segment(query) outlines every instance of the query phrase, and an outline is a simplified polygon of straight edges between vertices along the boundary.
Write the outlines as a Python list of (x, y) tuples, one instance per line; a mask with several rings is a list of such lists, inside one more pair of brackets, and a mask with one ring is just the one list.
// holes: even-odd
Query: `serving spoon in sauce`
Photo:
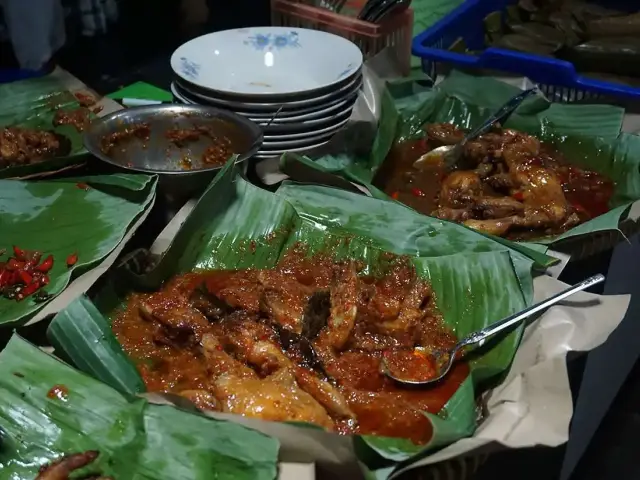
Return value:
[(417, 346), (413, 351), (406, 351), (402, 353), (413, 356), (411, 363), (415, 363), (419, 366), (424, 368), (419, 377), (410, 378), (404, 374), (414, 374), (415, 368), (411, 372), (407, 372), (407, 365), (402, 356), (393, 358), (393, 354), (383, 356), (380, 366), (380, 372), (401, 384), (414, 385), (427, 385), (439, 381), (449, 373), (455, 361), (461, 357), (462, 349), (468, 346), (481, 344), (487, 339), (506, 329), (522, 322), (531, 316), (578, 292), (604, 281), (605, 277), (601, 273), (587, 279), (561, 292), (519, 312), (505, 318), (465, 337), (449, 350), (444, 351), (432, 350)]
[(497, 123), (504, 124), (510, 116), (520, 105), (523, 101), (531, 95), (537, 92), (538, 88), (533, 88), (524, 91), (512, 98), (506, 103), (495, 113), (488, 118), (480, 125), (465, 135), (461, 141), (453, 145), (444, 145), (436, 148), (420, 156), (413, 164), (414, 168), (419, 169), (428, 164), (443, 164), (445, 168), (450, 169), (461, 167), (460, 163), (463, 156), (464, 146), (469, 142), (486, 133)]

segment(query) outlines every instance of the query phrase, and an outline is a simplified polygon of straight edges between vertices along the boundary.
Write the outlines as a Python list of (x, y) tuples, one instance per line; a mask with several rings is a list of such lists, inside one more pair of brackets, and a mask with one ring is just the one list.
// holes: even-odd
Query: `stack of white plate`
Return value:
[(279, 155), (288, 151), (299, 152), (325, 144), (348, 121), (362, 83), (362, 54), (355, 44), (339, 36), (315, 30), (281, 27), (258, 27), (223, 31), (201, 36), (180, 46), (171, 57), (171, 65), (176, 77), (170, 88), (176, 100), (186, 104), (207, 105), (230, 110), (246, 117), (262, 126), (264, 133), (264, 143), (257, 156), (263, 158)]

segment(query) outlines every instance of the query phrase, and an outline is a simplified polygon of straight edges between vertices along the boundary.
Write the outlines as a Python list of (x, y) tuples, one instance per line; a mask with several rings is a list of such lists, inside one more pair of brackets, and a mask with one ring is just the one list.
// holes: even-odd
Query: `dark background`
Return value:
[[(571, 437), (568, 445), (555, 448), (539, 448), (492, 455), (477, 475), (478, 480), (513, 478), (520, 480), (561, 478), (565, 480), (640, 479), (640, 462), (635, 459), (640, 431), (640, 365), (637, 360), (640, 349), (640, 294), (635, 294), (625, 321), (605, 345), (588, 355), (581, 355), (568, 362), (576, 410), (571, 428)], [(54, 60), (99, 93), (107, 94), (136, 81), (144, 81), (168, 89), (171, 78), (169, 58), (175, 48), (189, 38), (203, 33), (230, 28), (269, 24), (269, 3), (263, 0), (208, 1), (210, 16), (200, 27), (186, 31), (182, 27), (180, 2), (163, 0), (120, 0), (120, 19), (106, 34), (93, 38), (80, 37), (78, 19), (71, 16), (69, 20), (67, 44)], [(597, 272), (609, 275), (603, 291), (607, 294), (635, 293), (640, 287), (635, 279), (640, 271), (640, 245), (637, 236), (615, 249), (584, 261), (566, 270), (561, 279), (571, 284)], [(9, 45), (0, 45), (0, 67), (16, 66)]]

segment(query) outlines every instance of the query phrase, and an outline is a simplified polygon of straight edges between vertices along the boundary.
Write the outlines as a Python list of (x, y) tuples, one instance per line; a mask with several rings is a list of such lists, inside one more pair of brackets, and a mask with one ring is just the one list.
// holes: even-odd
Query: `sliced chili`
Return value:
[(391, 194), (391, 198), (394, 198), (392, 199), (397, 200), (399, 196), (399, 191), (396, 191)]
[(14, 245), (13, 248), (14, 255), (17, 260), (24, 261), (26, 258), (26, 254), (25, 250), (22, 249), (17, 246)]
[(52, 255), (48, 255), (45, 259), (36, 269), (41, 272), (46, 273), (50, 271), (53, 266), (54, 260), (53, 256)]
[(417, 197), (424, 197), (427, 195), (422, 190), (416, 187), (415, 187), (411, 189), (412, 196), (413, 195)]
[(522, 201), (524, 200), (524, 196), (523, 192), (519, 191), (517, 191), (512, 194), (512, 196), (513, 198), (518, 201)]
[(49, 283), (49, 278), (46, 273), (53, 267), (53, 256), (49, 254), (42, 264), (39, 264), (42, 254), (37, 251), (27, 251), (17, 246), (13, 246), (13, 250), (14, 256), (8, 259), (7, 263), (0, 263), (0, 294), (6, 298), (12, 300), (20, 301), (34, 294), (39, 293), (38, 298), (33, 301), (43, 301), (51, 297), (49, 294), (40, 289)]
[(24, 266), (24, 262), (14, 259), (16, 258), (10, 258), (5, 267), (9, 270), (21, 270)]
[(77, 253), (73, 253), (67, 257), (66, 262), (67, 266), (70, 267), (76, 264), (78, 259), (78, 257)]
[(31, 274), (24, 270), (18, 272), (21, 280), (25, 285), (29, 285), (33, 283), (34, 278)]
[(37, 281), (28, 285), (19, 291), (16, 296), (16, 301), (20, 301), (29, 296), (33, 294), (40, 289), (40, 285)]

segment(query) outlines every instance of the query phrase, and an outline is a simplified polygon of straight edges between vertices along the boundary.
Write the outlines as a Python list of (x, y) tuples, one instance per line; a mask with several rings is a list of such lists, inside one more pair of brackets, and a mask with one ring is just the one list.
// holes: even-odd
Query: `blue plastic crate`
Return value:
[(51, 69), (43, 69), (37, 70), (13, 69), (0, 69), (0, 84), (40, 77), (45, 75), (51, 72)]
[[(438, 63), (445, 63), (455, 68), (494, 70), (525, 76), (537, 83), (550, 100), (572, 102), (587, 98), (602, 97), (622, 97), (640, 100), (640, 88), (587, 78), (578, 74), (571, 62), (498, 48), (490, 47), (485, 49), (485, 33), (484, 20), (487, 15), (496, 11), (504, 11), (508, 5), (516, 4), (518, 0), (468, 0), (412, 40), (412, 54), (421, 58), (424, 72), (434, 77)], [(637, 0), (618, 1), (611, 0), (597, 2), (608, 7), (633, 11), (639, 8)], [(480, 55), (462, 54), (446, 50), (459, 38), (463, 38), (469, 50), (484, 50)]]

